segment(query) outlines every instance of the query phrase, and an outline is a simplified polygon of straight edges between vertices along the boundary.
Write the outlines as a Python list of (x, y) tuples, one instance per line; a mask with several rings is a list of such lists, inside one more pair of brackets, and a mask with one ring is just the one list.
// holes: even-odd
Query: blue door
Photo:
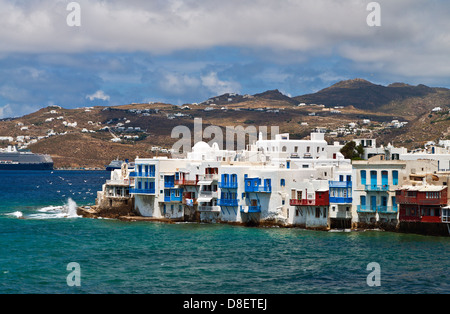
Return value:
[(377, 184), (377, 173), (376, 171), (372, 171), (370, 172), (371, 182), (371, 186), (375, 188), (376, 188)]
[(388, 185), (388, 171), (382, 171), (382, 185), (385, 187), (389, 186)]
[(370, 203), (371, 209), (372, 211), (376, 211), (376, 205), (377, 207), (376, 200), (376, 196), (371, 196), (371, 205)]

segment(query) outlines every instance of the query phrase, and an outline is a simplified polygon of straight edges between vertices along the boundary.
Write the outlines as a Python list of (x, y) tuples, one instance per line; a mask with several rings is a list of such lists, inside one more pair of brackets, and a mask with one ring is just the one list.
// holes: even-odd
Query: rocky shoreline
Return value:
[[(388, 224), (378, 224), (374, 225), (362, 224), (353, 224), (351, 228), (347, 229), (315, 228), (309, 228), (305, 226), (297, 225), (287, 225), (275, 220), (262, 221), (258, 223), (246, 223), (222, 221), (219, 220), (211, 223), (225, 224), (237, 226), (254, 227), (262, 227), (295, 228), (309, 230), (329, 232), (330, 231), (342, 231), (342, 230), (354, 232), (369, 231), (382, 231), (409, 234), (415, 234), (427, 236), (450, 237), (450, 230), (443, 228), (437, 224), (420, 225), (412, 223)], [(114, 219), (129, 222), (153, 222), (171, 224), (187, 222), (196, 223), (200, 223), (200, 220), (190, 217), (179, 218), (177, 219), (146, 217), (141, 216), (128, 207), (120, 209), (116, 208), (112, 209), (104, 208), (96, 205), (92, 206), (77, 207), (77, 214), (85, 218), (98, 219)]]

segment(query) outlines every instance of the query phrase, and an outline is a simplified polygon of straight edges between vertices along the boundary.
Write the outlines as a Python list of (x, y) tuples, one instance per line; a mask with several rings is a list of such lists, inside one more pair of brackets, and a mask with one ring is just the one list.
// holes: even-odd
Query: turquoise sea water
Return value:
[[(195, 294), (199, 293), (254, 294), (345, 293), (450, 293), (450, 238), (399, 234), (379, 231), (353, 232), (320, 232), (297, 229), (269, 228), (250, 228), (225, 225), (193, 224), (167, 224), (140, 222), (122, 222), (114, 220), (99, 220), (71, 217), (67, 206), (69, 197), (79, 205), (94, 204), (97, 191), (109, 176), (107, 172), (56, 171), (52, 172), (0, 172), (0, 293), (112, 293)], [(69, 273), (66, 266), (72, 262), (79, 263), (81, 270), (81, 287), (68, 287), (66, 279)], [(380, 287), (368, 287), (366, 280), (368, 274), (367, 265), (373, 262), (380, 264)]]

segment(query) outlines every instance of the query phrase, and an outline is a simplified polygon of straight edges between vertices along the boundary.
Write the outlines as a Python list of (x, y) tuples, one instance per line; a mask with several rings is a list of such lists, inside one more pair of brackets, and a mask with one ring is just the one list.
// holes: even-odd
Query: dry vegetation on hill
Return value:
[[(353, 134), (340, 134), (328, 133), (326, 138), (331, 142), (349, 140), (355, 137), (375, 137), (380, 144), (394, 143), (394, 145), (415, 148), (430, 140), (449, 139), (450, 129), (450, 118), (448, 111), (450, 104), (450, 90), (431, 88), (422, 85), (415, 87), (399, 83), (384, 87), (361, 80), (352, 80), (339, 83), (315, 94), (290, 98), (275, 90), (251, 96), (227, 95), (218, 96), (198, 105), (188, 105), (190, 109), (161, 103), (149, 104), (132, 104), (107, 108), (103, 107), (70, 109), (52, 107), (44, 108), (32, 114), (19, 118), (0, 121), (0, 136), (27, 136), (35, 138), (46, 136), (51, 132), (59, 134), (41, 139), (27, 147), (33, 152), (50, 154), (54, 160), (56, 167), (103, 167), (115, 158), (134, 160), (135, 156), (146, 157), (155, 156), (151, 149), (154, 145), (169, 149), (178, 139), (170, 138), (174, 127), (184, 125), (193, 130), (194, 118), (201, 118), (205, 129), (209, 125), (216, 125), (221, 127), (234, 126), (278, 126), (281, 132), (291, 133), (291, 138), (306, 138), (317, 126), (332, 131), (347, 127), (350, 122), (367, 129), (367, 133), (358, 131)], [(386, 123), (397, 120), (409, 122), (404, 128), (389, 128)], [(111, 141), (115, 136), (137, 137), (117, 142)], [(367, 98), (371, 99), (370, 105), (359, 105), (359, 101)], [(431, 113), (431, 109), (437, 106), (443, 107), (443, 112)], [(370, 125), (361, 125), (362, 119), (371, 119)], [(342, 107), (334, 112), (337, 100)], [(298, 106), (299, 102), (307, 102), (307, 106)], [(103, 129), (110, 126), (112, 132)], [(29, 130), (20, 130), (25, 125)], [(75, 122), (76, 126), (66, 126)], [(8, 143), (0, 143), (3, 147)], [(328, 104), (323, 107), (319, 104)]]

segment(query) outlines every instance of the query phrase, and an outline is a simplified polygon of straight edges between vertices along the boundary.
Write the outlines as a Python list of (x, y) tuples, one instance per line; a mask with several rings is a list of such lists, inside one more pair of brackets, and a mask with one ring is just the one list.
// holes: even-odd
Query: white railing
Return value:
[(199, 198), (206, 197), (218, 198), (218, 191), (210, 191), (200, 190), (199, 194)]
[(220, 207), (218, 206), (199, 206), (198, 209), (199, 212), (220, 212)]

